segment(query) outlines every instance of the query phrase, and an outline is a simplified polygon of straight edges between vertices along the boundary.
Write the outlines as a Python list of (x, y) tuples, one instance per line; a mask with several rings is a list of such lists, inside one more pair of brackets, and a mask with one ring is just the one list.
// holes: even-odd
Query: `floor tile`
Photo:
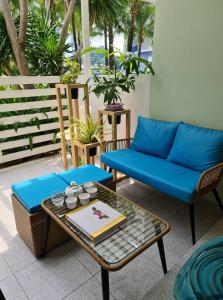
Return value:
[[(122, 300), (126, 299), (131, 300), (138, 300), (142, 298), (146, 291), (148, 291), (156, 282), (162, 278), (163, 274), (162, 269), (155, 263), (151, 260), (148, 260), (145, 255), (142, 254), (135, 259), (119, 271), (113, 272), (110, 273), (110, 290), (112, 294), (117, 299)], [(100, 273), (95, 276), (101, 282)]]
[(83, 249), (74, 241), (72, 240), (70, 240), (63, 245), (57, 248), (57, 251), (63, 251), (64, 253), (68, 253), (72, 255), (74, 257), (83, 265), (84, 265), (87, 270), (93, 275), (94, 275), (100, 271), (100, 267), (96, 261)]
[[(64, 299), (69, 300), (103, 300), (102, 295), (102, 289), (101, 284), (94, 278), (92, 278), (85, 283), (79, 288), (72, 293), (67, 297)], [(110, 296), (110, 300), (115, 300), (115, 299), (111, 294)]]
[(69, 254), (62, 254), (61, 249), (52, 253), (48, 256), (42, 260), (39, 260), (22, 270), (16, 273), (15, 275), (20, 284), (26, 292), (30, 299), (55, 299), (61, 299), (77, 288), (91, 277), (91, 275), (74, 257)]
[(0, 288), (2, 291), (4, 295), (7, 300), (24, 300), (28, 299), (22, 289), (18, 282), (14, 276), (11, 276), (6, 279), (0, 282)]
[(146, 293), (142, 299), (143, 300), (174, 300), (173, 293), (173, 288), (176, 276), (177, 272), (178, 274), (179, 268), (177, 267), (175, 267), (165, 275), (151, 290)]
[(20, 270), (34, 262), (36, 259), (20, 237), (21, 236), (17, 235), (15, 237), (11, 239), (4, 242), (5, 244), (5, 251), (2, 252), (2, 255), (6, 261), (13, 273), (14, 273)]
[(8, 265), (1, 255), (0, 256), (0, 281), (10, 276), (11, 274), (12, 276), (12, 273)]

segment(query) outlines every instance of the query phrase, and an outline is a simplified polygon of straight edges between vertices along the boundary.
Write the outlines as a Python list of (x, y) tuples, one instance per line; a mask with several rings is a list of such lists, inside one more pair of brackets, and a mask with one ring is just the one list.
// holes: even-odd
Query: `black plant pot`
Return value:
[[(71, 91), (71, 98), (74, 99), (78, 99), (78, 88), (72, 88)], [(65, 95), (67, 98), (66, 88), (65, 90)]]
[(72, 99), (78, 99), (78, 88), (73, 88), (72, 87), (71, 92)]
[[(116, 123), (117, 125), (121, 123), (121, 115), (117, 115), (116, 118)], [(111, 124), (112, 124), (112, 117), (110, 116), (108, 116), (108, 123)]]
[(91, 156), (91, 157), (96, 155), (97, 153), (97, 147), (93, 147), (95, 148), (90, 148), (89, 151), (89, 156)]

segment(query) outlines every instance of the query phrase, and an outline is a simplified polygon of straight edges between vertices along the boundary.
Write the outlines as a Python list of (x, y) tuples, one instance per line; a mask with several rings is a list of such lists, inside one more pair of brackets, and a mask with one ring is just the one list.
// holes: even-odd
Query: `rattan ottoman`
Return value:
[[(52, 195), (45, 193), (43, 198), (39, 203), (39, 207), (36, 206), (34, 211), (30, 211), (30, 208), (27, 209), (26, 203), (21, 201), (21, 194), (18, 196), (15, 191), (16, 184), (12, 186), (13, 192), (11, 196), (13, 207), (17, 231), (34, 256), (41, 257), (43, 252), (42, 251), (43, 245), (44, 231), (46, 219), (46, 214), (40, 206), (41, 201)], [(75, 181), (79, 184), (88, 181), (95, 181), (98, 177), (98, 181), (101, 182), (108, 187), (113, 190), (115, 190), (115, 184), (112, 180), (112, 175), (94, 166), (85, 166), (80, 168), (72, 170), (67, 171), (68, 173), (63, 172), (59, 174), (50, 174), (53, 176), (59, 181), (63, 182), (60, 192), (65, 190), (63, 189), (70, 184), (69, 180)], [(49, 237), (47, 245), (47, 251), (48, 251), (62, 244), (67, 241), (70, 237), (56, 222), (52, 222), (50, 226), (49, 233)], [(46, 184), (42, 188), (40, 184), (40, 189), (46, 188)], [(30, 182), (34, 181), (39, 180), (34, 178)], [(32, 203), (32, 198), (28, 200)], [(78, 183), (78, 174), (80, 178)], [(32, 188), (32, 183), (29, 187)], [(35, 191), (36, 194), (39, 191)]]

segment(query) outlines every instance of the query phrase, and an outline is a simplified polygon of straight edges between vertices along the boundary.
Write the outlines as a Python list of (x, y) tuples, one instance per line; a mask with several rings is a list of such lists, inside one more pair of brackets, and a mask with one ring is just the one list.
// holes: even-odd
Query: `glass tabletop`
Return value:
[(94, 183), (98, 190), (97, 195), (98, 200), (102, 201), (126, 216), (127, 218), (127, 224), (124, 228), (119, 230), (111, 236), (107, 238), (103, 241), (96, 245), (85, 235), (81, 232), (65, 218), (65, 214), (70, 211), (65, 204), (61, 207), (54, 206), (51, 199), (43, 200), (42, 207), (47, 211), (53, 213), (54, 217), (59, 220), (81, 239), (94, 253), (96, 255), (105, 262), (110, 265), (120, 263), (122, 260), (127, 259), (137, 251), (143, 248), (147, 248), (165, 234), (169, 231), (169, 225), (163, 220), (129, 200), (121, 196), (100, 184)]

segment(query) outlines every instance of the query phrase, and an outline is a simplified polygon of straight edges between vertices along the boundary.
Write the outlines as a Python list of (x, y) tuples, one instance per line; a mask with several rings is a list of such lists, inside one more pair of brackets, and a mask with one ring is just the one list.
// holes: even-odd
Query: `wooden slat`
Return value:
[(59, 77), (57, 76), (0, 76), (0, 85), (17, 85), (32, 84), (57, 83), (60, 81)]
[[(0, 104), (0, 112), (7, 112), (14, 111), (27, 110), (35, 108), (40, 108), (53, 107), (57, 107), (58, 103), (56, 99), (52, 99), (54, 100), (33, 101), (29, 102), (15, 103), (4, 104)], [(63, 105), (66, 105), (66, 99), (62, 99), (63, 101)]]
[[(23, 135), (32, 133), (36, 132), (40, 132), (50, 130), (59, 128), (59, 122), (53, 122), (55, 123), (42, 124), (40, 125), (40, 129), (37, 129), (37, 126), (30, 126), (22, 128), (19, 128), (17, 132), (13, 129), (8, 130), (0, 131), (0, 138), (6, 138)], [(68, 121), (65, 121), (64, 123), (67, 128), (68, 125)]]
[[(45, 114), (41, 113), (32, 114), (22, 115), (18, 115), (14, 116), (6, 117), (0, 119), (0, 124), (5, 125), (13, 124), (17, 122), (23, 122), (21, 123), (28, 122), (33, 118), (37, 118), (36, 117), (40, 120), (45, 120), (54, 118), (58, 118), (58, 112), (56, 111), (50, 111), (52, 112), (47, 112), (47, 117)], [(63, 113), (64, 116), (67, 116), (68, 114), (67, 110), (64, 110)]]
[[(23, 138), (25, 139), (14, 140), (16, 141), (11, 141), (0, 143), (0, 150), (12, 149), (18, 147), (25, 146), (29, 145), (29, 139), (27, 138)], [(54, 133), (49, 133), (51, 134), (47, 134), (36, 136), (33, 137), (33, 144), (35, 144), (47, 141), (52, 141), (54, 137)]]
[(2, 156), (0, 156), (0, 164), (3, 163), (11, 161), (22, 158), (28, 157), (39, 154), (44, 153), (50, 152), (51, 151), (60, 149), (60, 143), (55, 143), (57, 144), (54, 144), (43, 146), (36, 148), (35, 148), (31, 151), (32, 150), (27, 150), (10, 154)]
[(21, 98), (26, 97), (31, 97), (46, 96), (55, 95), (56, 91), (55, 92), (55, 88), (45, 88), (43, 89), (33, 89), (15, 90), (8, 90), (0, 91), (0, 99)]

